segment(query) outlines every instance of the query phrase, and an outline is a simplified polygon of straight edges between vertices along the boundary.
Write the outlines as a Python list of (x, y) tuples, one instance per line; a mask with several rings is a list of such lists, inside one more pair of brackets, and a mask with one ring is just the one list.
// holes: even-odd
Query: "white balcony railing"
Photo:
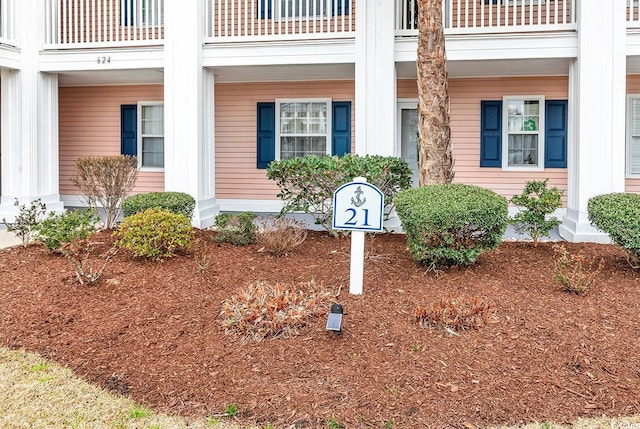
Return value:
[(224, 42), (235, 41), (332, 38), (353, 37), (355, 32), (355, 0), (206, 0), (206, 42)]
[(45, 48), (63, 49), (68, 48), (125, 46), (152, 45), (162, 44), (164, 36), (164, 0), (45, 0)]
[(627, 28), (640, 28), (640, 6), (638, 0), (626, 0), (627, 8)]
[[(443, 22), (446, 34), (499, 33), (575, 30), (575, 6), (576, 0), (443, 0)], [(417, 35), (418, 16), (417, 7), (418, 0), (396, 0), (396, 36)]]
[(15, 20), (15, 0), (0, 0), (0, 44), (4, 45), (17, 46)]

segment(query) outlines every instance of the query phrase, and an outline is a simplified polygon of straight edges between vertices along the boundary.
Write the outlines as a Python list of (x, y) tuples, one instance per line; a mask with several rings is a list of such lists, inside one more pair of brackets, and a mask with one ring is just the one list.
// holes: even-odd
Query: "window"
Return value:
[(627, 127), (626, 150), (626, 175), (632, 177), (640, 177), (640, 95), (632, 95), (628, 97), (627, 108)]
[(138, 130), (140, 130), (138, 138), (138, 163), (140, 168), (160, 169), (164, 167), (164, 110), (162, 102), (140, 102), (138, 105)]
[(164, 0), (121, 0), (121, 22), (128, 26), (135, 25), (139, 27), (158, 27), (164, 24)]
[(323, 155), (331, 153), (329, 145), (331, 125), (330, 120), (330, 106), (331, 100), (327, 99), (320, 100), (276, 100), (276, 116), (278, 125), (276, 129), (276, 141), (280, 143), (276, 145), (276, 159), (287, 159), (310, 155)]
[(504, 105), (503, 114), (503, 168), (543, 168), (544, 156), (544, 96), (514, 97), (506, 96), (503, 100)]
[(327, 4), (329, 0), (305, 0), (301, 2), (298, 0), (279, 0), (279, 16), (284, 18), (295, 17), (327, 17)]

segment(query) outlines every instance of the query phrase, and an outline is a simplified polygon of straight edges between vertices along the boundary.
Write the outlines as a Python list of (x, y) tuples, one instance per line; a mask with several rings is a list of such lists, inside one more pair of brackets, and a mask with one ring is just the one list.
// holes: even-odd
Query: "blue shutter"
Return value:
[(266, 18), (271, 20), (272, 16), (272, 6), (273, 0), (260, 0), (260, 19), (265, 19), (265, 10), (266, 12)]
[(121, 14), (121, 18), (124, 22), (123, 23), (124, 26), (130, 26), (134, 25), (134, 0), (121, 0), (121, 6), (123, 10)]
[[(498, 0), (484, 0), (484, 4), (490, 4), (488, 3), (497, 4), (498, 2)], [(501, 2), (502, 4), (502, 1)]]
[(332, 14), (333, 16), (338, 15), (348, 15), (349, 13), (349, 4), (351, 0), (330, 0), (332, 4)]
[(269, 163), (275, 159), (275, 102), (259, 102), (257, 105), (257, 169), (266, 169)]
[(332, 102), (332, 154), (341, 156), (350, 153), (351, 145), (351, 102), (349, 101)]
[(137, 105), (121, 105), (121, 154), (135, 156), (137, 155)]
[(502, 163), (502, 101), (481, 101), (481, 126), (480, 149), (480, 167), (501, 167)]
[(547, 100), (545, 108), (545, 157), (544, 164), (545, 168), (567, 168), (567, 139), (568, 117), (568, 100)]

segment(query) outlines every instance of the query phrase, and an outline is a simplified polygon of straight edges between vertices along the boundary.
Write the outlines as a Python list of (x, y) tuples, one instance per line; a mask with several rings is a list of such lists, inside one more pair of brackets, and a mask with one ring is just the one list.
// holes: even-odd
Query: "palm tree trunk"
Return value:
[(449, 110), (448, 81), (446, 65), (445, 39), (442, 18), (442, 0), (418, 0), (418, 27), (419, 31), (417, 56), (418, 92), (419, 96), (418, 107), (419, 128), (418, 153), (419, 180), (421, 186), (430, 183), (451, 183), (454, 178), (454, 162), (452, 153)]

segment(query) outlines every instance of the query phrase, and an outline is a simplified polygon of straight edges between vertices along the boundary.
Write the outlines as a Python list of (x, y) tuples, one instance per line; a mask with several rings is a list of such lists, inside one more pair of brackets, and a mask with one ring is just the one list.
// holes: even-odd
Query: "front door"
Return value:
[(399, 106), (400, 128), (401, 158), (407, 162), (412, 172), (412, 186), (417, 187), (419, 183), (418, 174), (418, 117), (416, 103), (401, 103)]

